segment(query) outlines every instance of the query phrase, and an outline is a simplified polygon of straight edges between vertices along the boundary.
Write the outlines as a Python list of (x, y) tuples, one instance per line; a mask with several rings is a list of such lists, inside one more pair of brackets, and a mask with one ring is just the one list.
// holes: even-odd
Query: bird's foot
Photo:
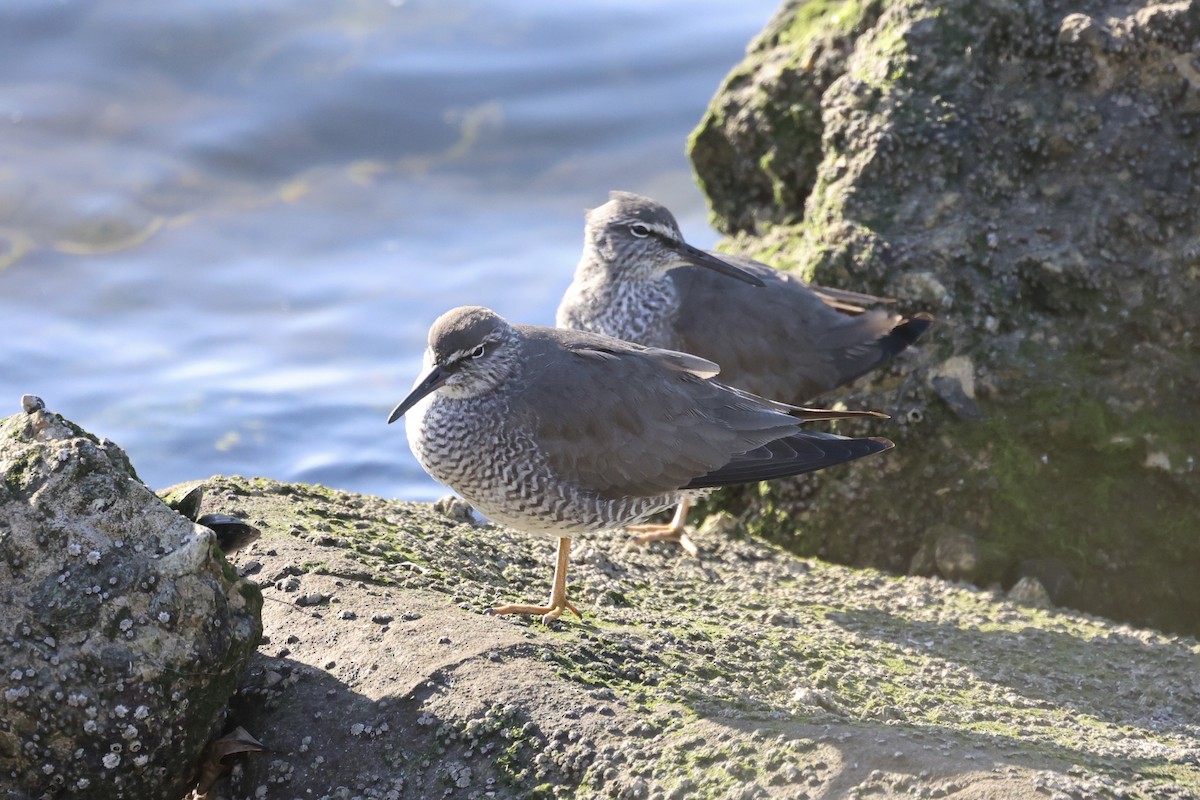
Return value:
[(490, 608), (485, 613), (489, 615), (507, 615), (511, 614), (530, 615), (541, 615), (542, 624), (547, 624), (559, 618), (566, 610), (570, 610), (577, 618), (582, 619), (581, 614), (571, 602), (563, 598), (558, 603), (551, 597), (551, 604), (547, 606), (509, 604)]
[(629, 526), (626, 530), (639, 534), (632, 539), (635, 543), (644, 545), (656, 541), (671, 541), (676, 542), (690, 555), (695, 558), (699, 558), (699, 549), (688, 534), (686, 526), (673, 524), (649, 524)]
[(542, 624), (547, 624), (559, 618), (566, 610), (570, 610), (578, 618), (582, 621), (582, 616), (576, 608), (567, 598), (567, 574), (571, 541), (569, 537), (559, 537), (557, 559), (548, 606), (520, 605), (511, 604), (494, 607), (485, 612), (489, 615), (519, 614), (524, 615), (541, 615)]

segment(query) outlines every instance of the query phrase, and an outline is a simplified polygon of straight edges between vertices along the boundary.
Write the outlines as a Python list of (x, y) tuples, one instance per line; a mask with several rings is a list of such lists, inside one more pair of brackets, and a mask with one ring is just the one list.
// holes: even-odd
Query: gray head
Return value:
[(392, 423), (428, 394), (440, 390), (451, 397), (460, 398), (476, 397), (493, 390), (507, 379), (514, 365), (519, 334), (507, 321), (489, 309), (477, 306), (462, 306), (446, 312), (435, 321), (430, 330), (425, 358), (427, 371), (404, 400), (393, 409), (387, 421)]
[(670, 270), (689, 264), (709, 268), (758, 286), (764, 285), (761, 280), (711, 254), (686, 244), (674, 217), (668, 209), (650, 198), (623, 191), (612, 191), (608, 202), (586, 213), (585, 248), (584, 259), (592, 258), (624, 276), (649, 280), (659, 279)]

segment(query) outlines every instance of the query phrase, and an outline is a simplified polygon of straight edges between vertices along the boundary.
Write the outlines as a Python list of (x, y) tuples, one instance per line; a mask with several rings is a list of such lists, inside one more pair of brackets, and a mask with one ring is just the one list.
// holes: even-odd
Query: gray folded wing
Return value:
[(737, 455), (726, 465), (694, 480), (684, 488), (691, 489), (707, 488), (783, 477), (815, 471), (886, 450), (895, 445), (885, 438), (849, 438), (821, 432), (802, 431), (794, 435), (775, 440), (751, 451)]
[[(674, 492), (729, 465), (738, 454), (752, 452), (770, 442), (797, 433), (800, 425), (781, 406), (730, 390), (701, 376), (711, 373), (712, 364), (694, 356), (649, 348), (573, 331), (523, 327), (526, 336), (523, 357), (525, 379), (519, 393), (511, 399), (512, 411), (530, 425), (552, 470), (561, 479), (605, 498), (651, 496)], [(756, 480), (751, 470), (744, 479)]]
[(701, 354), (721, 365), (721, 380), (759, 394), (797, 404), (850, 381), (891, 358), (897, 351), (886, 335), (902, 321), (900, 315), (879, 309), (856, 313), (842, 313), (823, 299), (819, 293), (799, 279), (751, 260), (722, 254), (722, 258), (762, 278), (767, 287), (754, 287), (704, 269), (684, 266), (669, 273), (680, 294), (680, 311), (673, 320), (676, 347)]

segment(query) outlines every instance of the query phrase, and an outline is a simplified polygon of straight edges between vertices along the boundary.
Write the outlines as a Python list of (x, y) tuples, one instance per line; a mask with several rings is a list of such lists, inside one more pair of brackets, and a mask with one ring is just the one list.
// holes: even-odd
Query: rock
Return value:
[(1017, 581), (1029, 577), (1037, 579), (1045, 590), (1050, 601), (1055, 605), (1073, 605), (1075, 601), (1076, 581), (1068, 567), (1059, 559), (1024, 559), (1017, 566)]
[(734, 535), (740, 531), (741, 523), (729, 513), (717, 512), (706, 517), (697, 532), (698, 536), (704, 539), (722, 539)]
[(818, 708), (835, 713), (840, 713), (844, 711), (830, 692), (823, 690), (817, 690), (807, 687), (801, 687), (794, 690), (791, 694), (791, 701), (799, 705)]
[(961, 420), (968, 421), (983, 419), (984, 414), (971, 396), (967, 394), (962, 385), (955, 377), (936, 375), (931, 378), (931, 385), (936, 393)]
[(237, 579), (214, 549), (213, 534), (172, 511), (138, 479), (122, 450), (103, 443), (38, 403), (24, 402), (25, 413), (0, 420), (0, 636), (0, 692), (4, 699), (0, 736), (0, 771), (12, 797), (86, 796), (90, 798), (182, 797), (194, 782), (203, 748), (220, 731), (227, 705), (259, 638), (261, 596), (256, 586)]
[(907, 575), (928, 577), (934, 575), (937, 569), (934, 544), (927, 540), (922, 542), (917, 551), (913, 556), (910, 562)]
[(1054, 605), (1041, 581), (1031, 576), (1024, 576), (1009, 591), (1007, 596), (1011, 601), (1034, 608), (1050, 608)]
[(949, 526), (941, 526), (934, 545), (934, 558), (939, 573), (949, 580), (971, 580), (975, 575), (979, 560), (979, 547), (976, 537), (968, 533)]
[(975, 401), (975, 379), (973, 362), (969, 357), (959, 355), (948, 359), (933, 369), (930, 379), (931, 384), (935, 392), (951, 409), (957, 416), (965, 421), (981, 420), (984, 415)]
[(473, 523), (475, 519), (475, 512), (473, 507), (464, 500), (456, 495), (448, 495), (439, 499), (434, 505), (435, 509), (453, 521), (465, 523)]
[(900, 572), (909, 569), (927, 529), (942, 522), (978, 532), (982, 554), (975, 581), (997, 583), (1023, 558), (1059, 559), (1078, 577), (1077, 601), (1084, 609), (1170, 630), (1200, 633), (1200, 541), (1199, 427), (1193, 420), (1200, 379), (1194, 356), (1199, 339), (1200, 255), (1200, 1), (1062, 4), (989, 0), (917, 0), (911, 3), (784, 4), (720, 89), (690, 143), (690, 155), (729, 250), (759, 256), (821, 284), (894, 297), (901, 312), (930, 311), (937, 326), (890, 366), (812, 402), (887, 411), (894, 424), (839, 424), (842, 434), (889, 436), (896, 449), (844, 469), (770, 483), (765, 491), (726, 491), (707, 504), (746, 520), (749, 533), (791, 543), (796, 552)]
[[(360, 609), (358, 620), (295, 609), (290, 595), (267, 584), (263, 612), (266, 637), (232, 703), (229, 726), (240, 725), (268, 750), (248, 755), (213, 787), (212, 800), (255, 797), (492, 798), (737, 797), (752, 781), (754, 797), (853, 797), (857, 785), (871, 798), (951, 797), (1044, 800), (1055, 791), (1071, 797), (1189, 798), (1200, 792), (1195, 730), (1200, 721), (1200, 646), (1191, 638), (1157, 634), (1064, 609), (1052, 615), (1003, 601), (992, 592), (925, 578), (893, 578), (797, 557), (751, 536), (725, 536), (698, 561), (666, 548), (629, 547), (622, 532), (584, 537), (569, 580), (582, 617), (545, 626), (533, 620), (485, 616), (494, 602), (541, 597), (553, 558), (553, 541), (504, 529), (452, 522), (427, 504), (395, 502), (312, 486), (216, 477), (207, 485), (264, 528), (255, 556), (268, 576), (301, 565), (304, 590), (336, 596), (339, 608)], [(319, 521), (346, 518), (366, 524), (345, 530), (340, 543), (321, 546), (304, 533)]]
[(1149, 469), (1159, 469), (1169, 473), (1172, 469), (1172, 466), (1169, 454), (1162, 451), (1155, 451), (1147, 454), (1143, 462), (1143, 466)]

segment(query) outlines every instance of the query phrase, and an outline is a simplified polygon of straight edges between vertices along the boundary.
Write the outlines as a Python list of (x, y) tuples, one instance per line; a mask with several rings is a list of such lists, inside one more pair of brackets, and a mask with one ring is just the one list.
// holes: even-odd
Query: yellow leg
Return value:
[(686, 529), (686, 518), (692, 502), (686, 498), (679, 503), (676, 512), (670, 523), (665, 525), (659, 524), (650, 524), (629, 526), (627, 530), (641, 534), (633, 538), (637, 544), (646, 544), (653, 541), (677, 541), (683, 549), (693, 557), (699, 557), (699, 549), (688, 535)]
[(542, 615), (542, 622), (546, 624), (560, 617), (564, 611), (569, 609), (578, 618), (583, 619), (575, 606), (567, 599), (566, 582), (570, 553), (570, 537), (561, 537), (558, 542), (557, 561), (552, 584), (552, 592), (548, 606), (520, 605), (504, 605), (492, 608), (487, 613), (493, 615), (521, 614)]

